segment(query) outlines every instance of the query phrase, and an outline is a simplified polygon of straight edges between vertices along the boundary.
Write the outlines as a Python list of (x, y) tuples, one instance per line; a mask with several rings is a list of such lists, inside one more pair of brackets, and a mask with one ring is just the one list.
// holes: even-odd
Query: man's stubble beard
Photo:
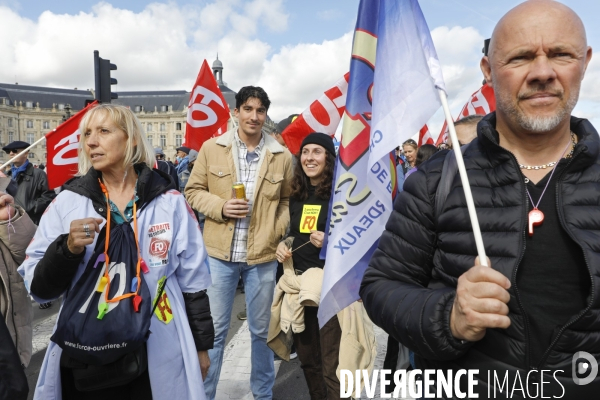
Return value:
[[(556, 128), (565, 118), (570, 116), (572, 111), (577, 103), (579, 95), (579, 87), (572, 89), (569, 99), (557, 111), (555, 115), (549, 116), (526, 115), (523, 110), (519, 108), (508, 93), (498, 90), (496, 99), (497, 103), (496, 107), (519, 125), (523, 129), (530, 132), (541, 133), (547, 132)], [(564, 92), (558, 92), (555, 90), (548, 90), (546, 85), (538, 85), (533, 89), (518, 95), (518, 100), (536, 93), (549, 91), (556, 93), (561, 101), (564, 96)]]

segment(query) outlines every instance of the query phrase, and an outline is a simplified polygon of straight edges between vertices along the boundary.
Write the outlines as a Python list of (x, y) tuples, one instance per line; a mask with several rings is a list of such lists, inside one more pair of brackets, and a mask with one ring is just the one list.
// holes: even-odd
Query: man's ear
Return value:
[(490, 61), (488, 56), (483, 56), (480, 62), (480, 67), (483, 74), (486, 82), (489, 86), (493, 88), (493, 81), (491, 71), (491, 66)]

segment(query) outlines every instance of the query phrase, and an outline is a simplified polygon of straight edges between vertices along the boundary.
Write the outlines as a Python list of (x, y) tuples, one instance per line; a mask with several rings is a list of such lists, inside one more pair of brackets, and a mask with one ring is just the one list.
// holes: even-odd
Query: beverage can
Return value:
[(237, 199), (241, 199), (245, 200), (246, 198), (245, 185), (241, 182), (235, 182), (232, 187), (232, 192), (233, 198)]

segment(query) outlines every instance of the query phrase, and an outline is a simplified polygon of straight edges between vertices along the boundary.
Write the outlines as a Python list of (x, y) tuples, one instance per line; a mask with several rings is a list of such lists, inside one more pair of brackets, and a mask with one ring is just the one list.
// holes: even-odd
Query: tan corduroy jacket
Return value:
[(16, 206), (18, 215), (11, 221), (12, 227), (8, 226), (8, 221), (0, 221), (0, 309), (17, 350), (22, 364), (28, 366), (32, 353), (32, 326), (33, 314), (31, 301), (28, 296), (23, 279), (17, 271), (18, 266), (25, 260), (25, 251), (35, 234), (37, 228), (30, 218), (20, 206)]
[[(237, 143), (234, 139), (235, 128), (218, 137), (208, 140), (201, 148), (185, 189), (186, 199), (192, 207), (206, 216), (203, 235), (208, 254), (212, 257), (230, 262), (231, 247), (236, 219), (225, 219), (222, 214), (223, 204), (232, 197), (232, 184), (238, 180), (239, 170)], [(289, 221), (289, 199), (292, 174), (292, 158), (290, 152), (269, 136), (265, 135), (264, 148), (258, 163), (255, 185), (253, 209), (250, 221), (247, 244), (247, 264), (254, 265), (275, 260), (276, 247), (286, 231)]]

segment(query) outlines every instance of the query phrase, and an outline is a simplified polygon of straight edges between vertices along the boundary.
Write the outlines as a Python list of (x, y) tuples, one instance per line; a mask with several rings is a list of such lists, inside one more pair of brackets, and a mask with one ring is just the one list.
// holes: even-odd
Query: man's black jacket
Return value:
[[(559, 175), (556, 192), (557, 207), (562, 228), (581, 246), (590, 276), (591, 283), (587, 309), (579, 315), (574, 315), (553, 343), (540, 365), (530, 365), (527, 351), (528, 334), (517, 290), (528, 290), (516, 287), (516, 270), (525, 250), (525, 236), (527, 228), (527, 198), (524, 181), (515, 156), (498, 145), (498, 134), (495, 130), (495, 112), (485, 117), (478, 125), (478, 137), (465, 151), (464, 157), (486, 250), (493, 267), (511, 280), (509, 311), (511, 326), (507, 329), (488, 329), (483, 340), (475, 343), (463, 343), (452, 336), (448, 323), (458, 278), (472, 266), (477, 253), (461, 182), (457, 173), (439, 217), (434, 217), (436, 190), (440, 181), (445, 152), (436, 154), (407, 180), (392, 213), (362, 282), (360, 295), (372, 321), (416, 353), (417, 367), (445, 369), (479, 368), (480, 390), (486, 394), (487, 370), (514, 373), (518, 370), (523, 380), (530, 369), (564, 370), (558, 379), (565, 388), (566, 398), (576, 398), (600, 391), (600, 377), (588, 386), (575, 386), (571, 377), (571, 363), (574, 353), (584, 350), (600, 360), (600, 205), (600, 140), (594, 127), (586, 120), (572, 117), (571, 128), (579, 140), (571, 160)], [(550, 373), (544, 377), (554, 383), (553, 389), (560, 395), (562, 390)], [(545, 395), (550, 391), (546, 386)]]
[(55, 192), (48, 188), (47, 176), (45, 172), (35, 167), (29, 162), (24, 172), (20, 173), (17, 177), (12, 178), (16, 180), (18, 187), (15, 202), (24, 208), (26, 212), (33, 222), (38, 225), (41, 218), (47, 207), (56, 196)]

